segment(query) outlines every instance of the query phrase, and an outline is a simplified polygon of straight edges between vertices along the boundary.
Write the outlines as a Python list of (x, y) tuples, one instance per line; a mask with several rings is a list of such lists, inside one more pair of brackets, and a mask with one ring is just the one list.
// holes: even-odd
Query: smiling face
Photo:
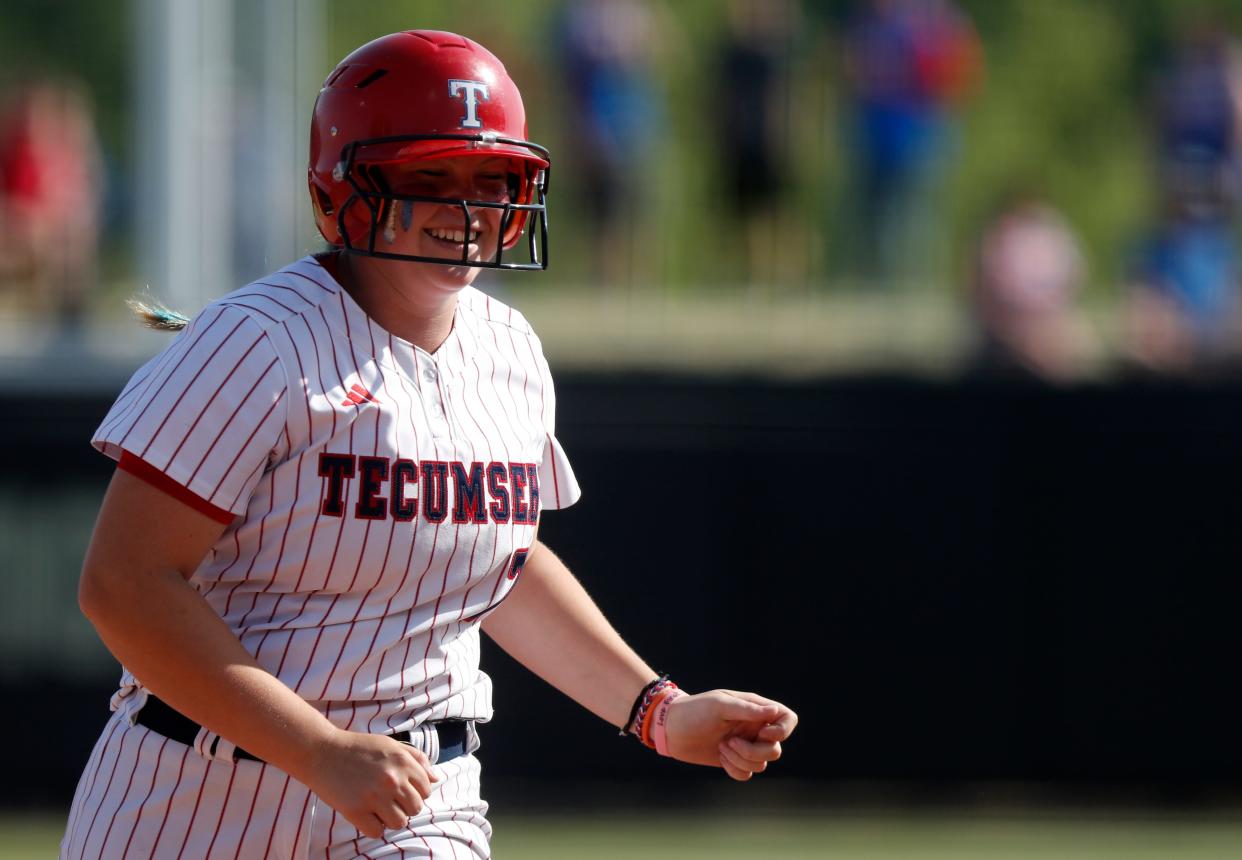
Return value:
[[(462, 206), (458, 201), (505, 204), (510, 201), (512, 168), (507, 158), (460, 157), (391, 165), (383, 168), (384, 179), (392, 194), (440, 198), (444, 202), (392, 201), (376, 245), (387, 252), (448, 260), (462, 260), (464, 247), (466, 259), (473, 262), (491, 261), (497, 253), (503, 209), (480, 206)], [(469, 272), (469, 282), (478, 271), (471, 266), (459, 266), (459, 278)]]

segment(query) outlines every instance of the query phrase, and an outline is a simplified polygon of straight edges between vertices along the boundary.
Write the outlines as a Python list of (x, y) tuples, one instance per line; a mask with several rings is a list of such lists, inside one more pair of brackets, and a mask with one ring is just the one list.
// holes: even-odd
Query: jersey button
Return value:
[(437, 375), (435, 371), (431, 369), (426, 369), (423, 374), (424, 379), (429, 383), (436, 383)]

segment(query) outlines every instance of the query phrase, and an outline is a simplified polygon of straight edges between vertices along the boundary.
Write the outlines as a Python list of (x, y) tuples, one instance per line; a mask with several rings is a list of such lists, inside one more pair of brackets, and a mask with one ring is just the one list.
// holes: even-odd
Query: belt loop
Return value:
[(123, 694), (119, 692), (113, 696), (111, 703), (112, 709), (116, 711), (124, 711), (125, 718), (131, 727), (138, 724), (139, 713), (146, 704), (150, 694), (145, 688), (137, 687), (131, 687)]
[(440, 753), (440, 746), (439, 735), (434, 723), (428, 722), (419, 727), (424, 736), (425, 753), (426, 753), (430, 762), (434, 764), (438, 761)]
[(426, 722), (400, 733), (396, 737), (403, 735), (409, 739), (401, 742), (421, 751), (428, 756), (429, 760), (434, 764), (438, 758), (440, 750), (438, 734), (433, 723)]
[(217, 741), (211, 746), (211, 758), (233, 764), (237, 763), (234, 753), (236, 749), (236, 745), (222, 736), (217, 736)]
[(213, 749), (215, 741), (219, 740), (220, 736), (204, 727), (200, 726), (191, 746), (195, 753), (205, 758), (213, 758)]

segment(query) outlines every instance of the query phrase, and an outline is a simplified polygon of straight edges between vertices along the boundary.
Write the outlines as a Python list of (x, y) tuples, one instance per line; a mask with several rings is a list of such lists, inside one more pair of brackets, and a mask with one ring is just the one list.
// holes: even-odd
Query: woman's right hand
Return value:
[(386, 829), (400, 829), (407, 826), (408, 818), (419, 813), (439, 778), (426, 754), (416, 748), (383, 735), (360, 733), (337, 729), (316, 751), (307, 785), (320, 797), (368, 837), (381, 838)]
[(323, 715), (258, 664), (188, 579), (223, 533), (225, 525), (130, 472), (117, 469), (104, 500), (84, 565), (79, 594), (80, 605), (114, 655), (157, 696), (188, 717), (297, 778), (369, 836), (380, 837), (386, 827), (405, 828), (409, 816), (419, 813), (437, 778), (425, 754), (386, 736), (348, 732), (331, 725)]

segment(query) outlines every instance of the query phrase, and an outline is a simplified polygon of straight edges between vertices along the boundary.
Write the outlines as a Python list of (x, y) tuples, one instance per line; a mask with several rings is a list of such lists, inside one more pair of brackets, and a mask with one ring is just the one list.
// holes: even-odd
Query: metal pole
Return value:
[(139, 234), (140, 273), (154, 295), (191, 314), (233, 286), (230, 222), (232, 204), (230, 174), (233, 123), (230, 109), (232, 82), (232, 0), (140, 0), (136, 5), (139, 60)]

